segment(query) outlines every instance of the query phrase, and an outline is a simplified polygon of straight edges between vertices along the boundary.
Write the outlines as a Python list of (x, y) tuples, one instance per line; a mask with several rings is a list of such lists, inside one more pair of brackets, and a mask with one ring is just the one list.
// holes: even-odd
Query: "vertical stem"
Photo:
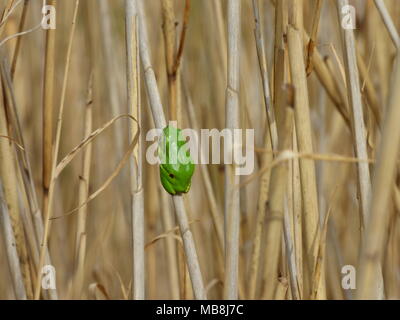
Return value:
[[(15, 49), (14, 50), (12, 59), (11, 70), (11, 77), (13, 80), (15, 73), (17, 60), (20, 49), (21, 43), (21, 37), (18, 37), (16, 41)], [(18, 33), (22, 32), (25, 24), (28, 6), (29, 1), (28, 0), (24, 0), (24, 5), (22, 11), (19, 25), (18, 29)]]
[[(132, 223), (133, 245), (133, 299), (138, 300), (143, 300), (145, 296), (144, 245), (144, 197), (142, 185), (142, 162), (141, 157), (142, 149), (141, 140), (139, 136), (138, 144), (134, 147), (133, 156), (131, 163), (131, 183), (132, 205)], [(138, 59), (139, 55), (138, 48), (137, 11), (135, 7), (135, 2), (131, 0), (126, 0), (126, 45), (127, 67), (127, 84), (128, 92), (127, 92), (129, 112), (138, 122), (132, 123), (130, 131), (131, 137), (134, 137), (139, 129), (140, 117), (141, 119), (139, 105), (140, 98), (139, 79), (139, 66)]]
[[(355, 149), (356, 157), (363, 159), (367, 159), (368, 157), (365, 130), (364, 118), (359, 79), (359, 74), (357, 64), (356, 51), (354, 33), (352, 29), (344, 29), (342, 32), (343, 38), (343, 42), (346, 70), (346, 74), (348, 93), (348, 98), (351, 109)], [(369, 167), (368, 163), (364, 162), (361, 162), (357, 164), (358, 170), (358, 180), (361, 199), (361, 210), (364, 223), (368, 220), (367, 214), (371, 196), (371, 185)], [(349, 3), (347, 0), (338, 0), (338, 11), (339, 21), (341, 21), (341, 8)]]
[[(257, 52), (259, 67), (261, 75), (263, 87), (263, 93), (267, 122), (264, 135), (266, 146), (273, 150), (277, 150), (278, 146), (278, 138), (277, 129), (272, 101), (270, 94), (269, 79), (265, 53), (264, 40), (260, 26), (261, 23), (258, 5), (258, 0), (253, 0), (253, 11), (255, 22), (255, 40)], [(254, 241), (251, 258), (250, 276), (249, 285), (249, 299), (255, 299), (257, 286), (257, 282), (259, 270), (260, 256), (262, 236), (264, 224), (270, 181), (271, 170), (267, 170), (261, 177), (258, 199), (256, 227), (255, 232)], [(265, 152), (262, 156), (262, 167), (266, 166), (272, 159), (272, 153)]]
[[(53, 104), (54, 84), (55, 62), (55, 39), (56, 29), (46, 29), (45, 68), (44, 73), (43, 96), (43, 151), (42, 186), (43, 184), (43, 197), (42, 210), (43, 214), (47, 211), (48, 201), (48, 195), (50, 182), (52, 158), (53, 134)], [(46, 2), (50, 5), (55, 6), (57, 1), (53, 0), (50, 0)]]
[(21, 269), (17, 251), (16, 248), (16, 243), (9, 213), (6, 202), (4, 198), (3, 190), (3, 186), (0, 181), (0, 223), (2, 232), (1, 232), (4, 238), (7, 260), (8, 263), (15, 294), (16, 299), (23, 300), (27, 299)]
[[(310, 116), (309, 103), (307, 79), (305, 70), (303, 45), (302, 36), (302, 18), (300, 3), (296, 0), (292, 0), (292, 12), (289, 19), (288, 36), (289, 57), (292, 82), (294, 87), (295, 119), (296, 132), (299, 152), (312, 153), (313, 151), (311, 121)], [(317, 235), (319, 217), (317, 195), (315, 168), (314, 162), (306, 159), (300, 159), (300, 171), (304, 218), (305, 239), (308, 268), (308, 275), (310, 280), (315, 265), (316, 251), (316, 244), (315, 243)]]
[(389, 13), (383, 0), (374, 0), (376, 6), (379, 12), (393, 42), (395, 46), (399, 49), (400, 47), (400, 38), (395, 25)]
[[(87, 209), (87, 204), (79, 209), (77, 217), (77, 227), (75, 245), (75, 269), (74, 282), (73, 282), (75, 297), (79, 299), (82, 290), (84, 278), (83, 279), (86, 250), (86, 231)], [(89, 192), (90, 176), (92, 146), (90, 143), (83, 151), (83, 162), (82, 173), (79, 182), (79, 199), (78, 203), (83, 203), (87, 200)], [(84, 133), (84, 138), (86, 139), (92, 131), (93, 95), (92, 88), (93, 90), (93, 73), (91, 73), (88, 86), (85, 110)]]
[[(235, 160), (233, 160), (233, 165), (225, 165), (225, 268), (224, 299), (238, 299), (239, 238), (240, 220), (240, 190), (238, 186), (240, 182), (240, 176), (235, 175)], [(227, 73), (228, 81), (226, 91), (226, 128), (231, 130), (231, 136), (233, 140), (233, 129), (240, 127), (239, 112), (239, 98), (238, 94), (239, 86), (239, 62), (240, 40), (240, 20), (241, 0), (229, 0), (228, 5), (228, 66)], [(233, 156), (233, 143), (231, 151)]]
[(173, 72), (175, 58), (176, 44), (176, 31), (175, 22), (174, 5), (173, 0), (162, 0), (162, 9), (163, 25), (163, 29), (165, 52), (166, 64), (168, 80), (169, 98), (169, 120), (177, 120), (177, 95), (176, 76)]

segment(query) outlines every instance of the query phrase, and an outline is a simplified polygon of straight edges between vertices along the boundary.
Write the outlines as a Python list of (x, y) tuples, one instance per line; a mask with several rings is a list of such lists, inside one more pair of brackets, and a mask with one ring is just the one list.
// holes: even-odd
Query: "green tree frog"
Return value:
[(191, 184), (191, 180), (195, 167), (187, 147), (182, 147), (185, 145), (186, 141), (183, 136), (181, 129), (178, 129), (172, 126), (168, 126), (163, 129), (158, 153), (161, 161), (160, 166), (160, 177), (162, 185), (167, 192), (173, 195), (189, 192)]

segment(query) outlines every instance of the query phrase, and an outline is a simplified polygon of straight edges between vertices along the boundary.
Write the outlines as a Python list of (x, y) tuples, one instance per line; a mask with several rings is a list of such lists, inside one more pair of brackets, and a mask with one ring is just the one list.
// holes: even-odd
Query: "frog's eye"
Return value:
[(170, 178), (174, 178), (175, 177), (174, 174), (170, 173), (169, 176)]

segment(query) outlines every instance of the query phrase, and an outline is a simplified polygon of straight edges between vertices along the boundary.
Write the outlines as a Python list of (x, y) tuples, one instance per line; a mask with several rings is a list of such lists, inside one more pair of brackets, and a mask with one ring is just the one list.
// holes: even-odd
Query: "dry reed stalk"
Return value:
[[(139, 136), (138, 144), (134, 148), (131, 163), (131, 179), (132, 211), (133, 259), (133, 299), (138, 300), (143, 300), (145, 296), (144, 235), (144, 196), (142, 182), (143, 171), (142, 160), (142, 148), (141, 137)], [(139, 129), (139, 124), (141, 123), (140, 98), (139, 67), (138, 37), (137, 22), (137, 11), (135, 7), (135, 2), (131, 0), (125, 0), (126, 20), (126, 46), (127, 68), (127, 84), (128, 92), (127, 92), (129, 112), (139, 122), (131, 125), (130, 132), (131, 139), (135, 136)]]
[[(269, 224), (266, 231), (267, 233), (267, 242), (266, 246), (270, 248), (266, 252), (271, 255), (267, 256), (274, 266), (271, 269), (271, 278), (267, 278), (267, 280), (271, 280), (270, 285), (273, 289), (275, 280), (278, 287), (279, 278), (279, 274), (278, 270), (279, 266), (279, 257), (281, 249), (281, 244), (282, 234), (284, 235), (286, 248), (294, 248), (293, 247), (289, 230), (284, 228), (285, 212), (285, 191), (287, 183), (288, 163), (282, 163), (282, 164), (274, 168), (271, 173), (271, 178), (269, 192)], [(292, 139), (293, 119), (293, 113), (292, 106), (285, 107), (285, 113), (284, 123), (280, 124), (279, 132), (280, 144), (279, 143), (280, 149), (286, 149), (290, 147)], [(287, 250), (286, 255), (288, 256), (290, 269), (290, 277), (293, 287), (292, 292), (296, 298), (300, 295), (297, 292), (298, 287), (295, 283), (296, 275), (294, 260), (292, 250)], [(286, 219), (287, 223), (289, 226), (288, 219)], [(273, 290), (268, 291), (273, 293)]]
[[(301, 13), (301, 8), (294, 5), (298, 1), (292, 1), (292, 13), (289, 18), (288, 35), (289, 57), (291, 75), (292, 83), (294, 87), (295, 119), (296, 132), (299, 152), (313, 153), (312, 139), (307, 80), (303, 58), (304, 56), (302, 36)], [(319, 218), (315, 170), (315, 166), (313, 162), (301, 158), (300, 163), (301, 189), (303, 204), (306, 263), (308, 267), (308, 284), (311, 285), (309, 281), (315, 265), (316, 253), (316, 240)], [(308, 296), (308, 291), (305, 296)]]
[(174, 2), (171, 0), (161, 0), (162, 7), (163, 27), (163, 31), (165, 51), (165, 56), (167, 72), (168, 79), (169, 95), (169, 120), (176, 120), (178, 115), (177, 110), (177, 87), (176, 76), (173, 75), (173, 70), (175, 62), (176, 46), (176, 28), (175, 23)]
[[(318, 248), (317, 252), (316, 263), (313, 274), (312, 279), (312, 285), (310, 298), (313, 300), (317, 299), (319, 296), (319, 290), (321, 278), (323, 278), (325, 273), (324, 270), (325, 266), (326, 244), (328, 221), (332, 208), (332, 206), (330, 206), (324, 218), (323, 226), (320, 227), (318, 237)], [(335, 189), (334, 193), (337, 190)]]
[[(182, 300), (193, 300), (193, 290), (190, 281), (190, 276), (188, 268), (185, 257), (185, 250), (182, 241), (180, 241), (178, 247), (177, 246), (178, 252), (178, 258), (179, 272), (180, 280), (179, 278), (180, 288), (180, 296)], [(188, 208), (188, 204), (184, 200), (185, 206), (185, 208)], [(188, 211), (190, 215), (190, 211), (188, 210)]]
[[(18, 37), (17, 40), (14, 50), (12, 59), (11, 68), (11, 78), (14, 79), (15, 71), (16, 69), (16, 65), (21, 45), (21, 37)], [(18, 33), (24, 32), (23, 31), (23, 29), (25, 24), (28, 6), (29, 2), (28, 0), (24, 0), (24, 3), (18, 28)]]
[[(343, 39), (344, 57), (346, 68), (347, 87), (348, 91), (348, 98), (351, 109), (355, 149), (355, 152), (358, 158), (367, 159), (368, 155), (366, 143), (364, 117), (363, 112), (358, 70), (357, 63), (354, 33), (352, 29), (345, 29), (342, 31)], [(361, 202), (361, 211), (364, 221), (368, 220), (367, 214), (371, 196), (371, 185), (369, 167), (367, 163), (358, 163), (358, 179)], [(339, 22), (342, 16), (341, 12), (341, 8), (349, 3), (347, 0), (337, 0)]]
[[(176, 300), (180, 299), (179, 273), (179, 269), (177, 259), (177, 249), (176, 242), (173, 238), (169, 237), (165, 239), (166, 245), (166, 251), (168, 270), (171, 299)], [(159, 197), (161, 198), (162, 206), (162, 214), (161, 212), (163, 228), (165, 230), (170, 230), (173, 228), (173, 224), (172, 220), (173, 216), (171, 212), (170, 197), (164, 191), (160, 186), (159, 191)]]
[(186, 37), (186, 33), (188, 25), (190, 9), (191, 0), (185, 0), (185, 5), (183, 15), (182, 29), (179, 41), (179, 44), (175, 58), (172, 76), (171, 80), (176, 83), (172, 85), (176, 87), (176, 102), (177, 118), (176, 118), (178, 125), (182, 123), (183, 112), (182, 105), (182, 95), (181, 80), (180, 82), (181, 77), (180, 68), (183, 54), (183, 50), (185, 42)]
[[(65, 98), (68, 80), (71, 55), (72, 47), (76, 24), (76, 20), (78, 12), (80, 0), (76, 0), (75, 3), (74, 10), (69, 37), (63, 81), (60, 102), (59, 112), (57, 120), (55, 143), (53, 152), (48, 159), (52, 159), (49, 175), (50, 178), (48, 188), (45, 195), (47, 199), (46, 211), (44, 211), (45, 216), (44, 221), (44, 229), (39, 258), (39, 267), (37, 271), (37, 277), (35, 287), (34, 297), (37, 301), (40, 297), (42, 274), (42, 267), (43, 267), (46, 255), (47, 243), (51, 229), (52, 207), (53, 201), (57, 161), (60, 143), (63, 118), (63, 114), (65, 102)], [(49, 53), (46, 49), (46, 55), (48, 54), (52, 57), (49, 63), (46, 59), (46, 68), (45, 79), (47, 79), (48, 74), (47, 72), (54, 76), (54, 42), (49, 49)], [(52, 107), (52, 102), (49, 106), (46, 103), (45, 106)], [(50, 37), (54, 38), (54, 34)], [(50, 40), (53, 43), (54, 39)], [(47, 69), (52, 69), (51, 72)], [(48, 101), (49, 103), (53, 101)]]
[(376, 6), (387, 29), (393, 43), (396, 47), (398, 50), (400, 47), (400, 37), (398, 33), (395, 25), (389, 13), (383, 0), (374, 0)]
[(400, 82), (400, 54), (397, 55), (388, 104), (386, 111), (381, 141), (377, 155), (378, 155), (373, 181), (373, 188), (372, 197), (369, 208), (370, 212), (366, 222), (365, 235), (363, 238), (361, 257), (359, 265), (359, 286), (357, 292), (357, 298), (362, 299), (382, 299), (383, 291), (381, 280), (381, 263), (384, 250), (384, 243), (388, 226), (390, 210), (390, 201), (393, 188), (391, 187), (394, 183), (397, 170), (397, 162), (400, 143), (400, 127), (397, 122), (400, 117), (400, 110), (398, 106), (400, 103), (400, 92), (398, 89)]
[[(271, 175), (269, 184), (268, 205), (268, 219), (265, 234), (265, 254), (268, 258), (265, 268), (265, 280), (268, 284), (264, 290), (263, 297), (267, 299), (271, 299), (277, 295), (277, 289), (280, 285), (279, 274), (279, 268), (281, 257), (282, 244), (281, 240), (283, 235), (288, 242), (292, 237), (289, 233), (285, 233), (284, 222), (284, 213), (285, 209), (284, 205), (285, 193), (285, 189), (287, 184), (288, 164), (284, 163), (272, 168), (270, 164)], [(279, 149), (284, 150), (290, 147), (292, 139), (293, 117), (292, 119), (293, 97), (293, 88), (287, 87), (285, 93), (287, 100), (286, 106), (284, 108), (283, 117), (278, 125), (279, 143)], [(279, 157), (284, 156), (276, 153), (274, 160), (275, 163), (280, 162)], [(295, 261), (289, 250), (287, 253), (289, 262)], [(293, 263), (291, 266), (291, 276), (296, 273)], [(286, 242), (286, 248), (294, 247), (290, 243)], [(286, 225), (289, 225), (289, 221), (286, 221)]]
[[(234, 159), (231, 165), (225, 165), (225, 205), (224, 209), (225, 223), (225, 268), (224, 299), (234, 300), (238, 298), (239, 247), (240, 215), (240, 190), (238, 187), (241, 178), (235, 174), (236, 163)], [(240, 23), (241, 5), (240, 0), (229, 0), (227, 9), (228, 39), (228, 67), (227, 72), (228, 78), (226, 92), (225, 118), (226, 124), (226, 128), (231, 131), (231, 135), (233, 139), (233, 129), (240, 127), (239, 110), (239, 70), (240, 44)], [(230, 151), (233, 155), (233, 144)]]
[(15, 298), (19, 300), (24, 300), (27, 298), (20, 264), (18, 254), (16, 247), (16, 243), (12, 226), (11, 219), (7, 206), (6, 200), (4, 199), (3, 188), (1, 181), (0, 182), (0, 223), (6, 251), (7, 261), (11, 275), (13, 286)]
[[(322, 85), (325, 89), (338, 111), (341, 115), (346, 124), (349, 128), (351, 127), (347, 105), (347, 101), (346, 96), (342, 90), (341, 91), (337, 80), (334, 76), (334, 74), (327, 64), (328, 60), (324, 60), (318, 50), (315, 47), (312, 51), (311, 60), (312, 65), (315, 72), (318, 78)], [(304, 30), (303, 36), (305, 44), (310, 42), (308, 34)]]
[(294, 243), (293, 239), (294, 231), (292, 227), (292, 223), (287, 204), (285, 201), (284, 206), (284, 218), (283, 216), (284, 224), (284, 232), (285, 248), (287, 255), (287, 260), (289, 274), (290, 292), (293, 300), (299, 300), (301, 297), (301, 288), (299, 282), (299, 276), (298, 276), (296, 260)]
[(190, 0), (185, 0), (185, 5), (183, 17), (183, 23), (181, 35), (179, 42), (179, 47), (176, 46), (176, 26), (174, 8), (174, 2), (171, 0), (163, 0), (162, 3), (163, 27), (163, 32), (165, 48), (165, 57), (168, 81), (169, 101), (169, 120), (176, 120), (179, 126), (182, 122), (181, 90), (180, 81), (180, 74), (179, 69), (182, 56), (185, 39), (190, 7)]
[(321, 13), (322, 5), (323, 4), (322, 0), (317, 0), (316, 4), (315, 5), (315, 10), (313, 16), (312, 28), (311, 30), (310, 39), (308, 44), (306, 68), (307, 75), (310, 75), (312, 71), (313, 67), (312, 62), (312, 58), (316, 44)]
[[(13, 148), (12, 142), (3, 138), (0, 142), (0, 176), (2, 180), (4, 191), (4, 198), (7, 204), (8, 210), (15, 239), (15, 244), (18, 255), (27, 298), (32, 299), (32, 286), (28, 256), (26, 239), (24, 231), (18, 197), (19, 186), (17, 173), (15, 165), (15, 154)], [(8, 117), (4, 103), (0, 103), (0, 136), (10, 136), (9, 131)], [(2, 80), (0, 88), (0, 101), (5, 102), (3, 92), (5, 89), (5, 85)]]
[[(275, 6), (275, 32), (274, 53), (273, 76), (274, 74), (273, 89), (273, 104), (276, 106), (281, 106), (285, 105), (284, 96), (283, 98), (282, 89), (285, 81), (286, 81), (285, 77), (286, 65), (285, 59), (286, 43), (285, 39), (288, 22), (288, 4), (287, 0), (283, 0), (277, 2)], [(278, 123), (282, 117), (281, 113), (282, 109), (276, 107), (276, 116)]]
[[(303, 251), (302, 238), (303, 240), (302, 231), (302, 212), (301, 189), (299, 159), (294, 159), (289, 163), (288, 186), (287, 196), (289, 213), (292, 225), (293, 241), (294, 245), (293, 249), (294, 253), (296, 269), (299, 294), (299, 298), (302, 299), (303, 295)], [(297, 146), (297, 139), (294, 127), (293, 131), (292, 142), (291, 146), (295, 153), (298, 151)]]
[[(87, 236), (86, 232), (87, 216), (87, 206), (85, 205), (79, 209), (77, 217), (77, 226), (75, 242), (75, 267), (74, 280), (72, 281), (75, 298), (79, 298), (82, 292), (84, 277), (84, 271), (86, 252), (86, 240)], [(90, 179), (90, 171), (92, 156), (92, 145), (89, 145), (83, 152), (82, 169), (79, 181), (79, 190), (78, 203), (83, 203), (88, 200)], [(89, 80), (87, 92), (87, 97), (85, 106), (84, 129), (84, 139), (88, 138), (92, 132), (93, 94), (93, 73), (92, 73)]]
[[(276, 114), (276, 120), (279, 124), (284, 117), (284, 93), (282, 89), (285, 81), (286, 61), (285, 52), (284, 34), (287, 26), (287, 0), (277, 2), (275, 9), (275, 41), (274, 64), (274, 82), (273, 80), (274, 103)], [(258, 260), (257, 255), (259, 255), (257, 247), (262, 239), (261, 234), (267, 208), (267, 203), (269, 198), (271, 182), (271, 168), (268, 164), (273, 161), (272, 153), (263, 155), (261, 165), (270, 167), (262, 176), (261, 175), (257, 207), (257, 215), (256, 236), (254, 242), (252, 262), (252, 268), (257, 269)], [(276, 247), (270, 245), (270, 241), (271, 231), (276, 232), (275, 224), (268, 219), (263, 242), (265, 242), (265, 251), (264, 256), (269, 258), (264, 265), (263, 279), (265, 283), (263, 290), (262, 297), (269, 299), (273, 299), (275, 289), (278, 284), (273, 280), (278, 266), (277, 255), (270, 259), (271, 249)], [(257, 274), (251, 270), (250, 286), (249, 291), (250, 297), (255, 297), (257, 288), (255, 286)], [(268, 129), (264, 133), (265, 140), (267, 141), (267, 150), (272, 150), (272, 139), (267, 136)], [(275, 142), (277, 143), (278, 138), (275, 138)]]
[(365, 86), (365, 90), (366, 96), (368, 103), (368, 105), (374, 117), (378, 127), (382, 126), (381, 125), (381, 113), (378, 96), (370, 77), (368, 72), (368, 68), (365, 63), (363, 58), (357, 49), (357, 63), (359, 70), (361, 78)]
[[(186, 272), (185, 259), (181, 260), (182, 251), (175, 239), (181, 241), (180, 237), (176, 234), (176, 238), (168, 237), (165, 240), (165, 249), (166, 261), (168, 268), (168, 283), (170, 286), (170, 297), (174, 300), (182, 299), (184, 296), (183, 292), (185, 288), (181, 281), (182, 272)], [(172, 230), (175, 224), (174, 213), (172, 207), (172, 200), (168, 193), (165, 192), (162, 186), (158, 181), (159, 173), (157, 170), (153, 170), (155, 179), (152, 179), (153, 184), (148, 186), (149, 190), (157, 189), (158, 197), (160, 200), (160, 207), (153, 209), (154, 213), (151, 218), (154, 226), (159, 218), (156, 213), (160, 212), (163, 230)], [(148, 272), (148, 278), (155, 279), (151, 272), (157, 273), (156, 268), (151, 264), (157, 264), (157, 255), (152, 251), (151, 255), (148, 259), (147, 265), (149, 265)], [(150, 293), (150, 288), (153, 292), (158, 290), (158, 282), (154, 281), (149, 281), (149, 295)], [(154, 201), (150, 201), (146, 208), (151, 211), (151, 207)], [(160, 92), (163, 92), (164, 86), (169, 85), (162, 82), (161, 84)], [(158, 58), (162, 60), (163, 56)]]
[[(270, 94), (269, 79), (265, 54), (264, 39), (260, 27), (260, 16), (258, 6), (258, 0), (253, 0), (253, 11), (255, 22), (255, 38), (257, 53), (263, 88), (264, 103), (265, 105), (268, 124), (265, 129), (265, 142), (270, 149), (274, 150), (278, 150), (278, 136), (275, 118), (274, 108), (272, 104), (272, 100)], [(256, 295), (257, 281), (259, 270), (260, 255), (262, 235), (265, 217), (266, 207), (270, 183), (270, 177), (271, 171), (267, 170), (261, 177), (260, 184), (257, 211), (256, 226), (251, 261), (249, 287), (249, 299), (255, 299)], [(271, 154), (265, 153), (262, 158), (262, 166), (264, 167), (273, 160)]]
[[(141, 2), (139, 2), (138, 10), (139, 24), (139, 42), (140, 56), (144, 72), (148, 97), (154, 122), (157, 128), (161, 129), (166, 127), (166, 122), (161, 102), (160, 96), (158, 91), (157, 84), (150, 60), (150, 55), (148, 47), (148, 39), (144, 15)], [(206, 299), (205, 288), (203, 282), (199, 263), (192, 234), (189, 227), (182, 196), (181, 195), (171, 196), (175, 207), (175, 211), (181, 234), (184, 246), (186, 258), (191, 279), (195, 298), (198, 299)]]
[(270, 94), (269, 77), (267, 65), (266, 60), (266, 55), (264, 42), (264, 38), (261, 31), (260, 24), (260, 15), (258, 7), (258, 0), (253, 0), (253, 11), (255, 22), (255, 40), (260, 71), (263, 87), (263, 94), (267, 117), (268, 125), (268, 130), (270, 131), (270, 135), (271, 143), (273, 150), (277, 150), (278, 142), (278, 138), (277, 125), (275, 119), (275, 115), (274, 108)]
[[(56, 29), (46, 29), (45, 52), (45, 60), (43, 90), (43, 104), (42, 117), (43, 124), (42, 169), (42, 184), (43, 188), (42, 207), (42, 213), (47, 212), (48, 202), (48, 197), (51, 174), (52, 159), (53, 137), (53, 108), (55, 62), (55, 41)], [(49, 0), (45, 3), (52, 6), (56, 6), (56, 0)]]

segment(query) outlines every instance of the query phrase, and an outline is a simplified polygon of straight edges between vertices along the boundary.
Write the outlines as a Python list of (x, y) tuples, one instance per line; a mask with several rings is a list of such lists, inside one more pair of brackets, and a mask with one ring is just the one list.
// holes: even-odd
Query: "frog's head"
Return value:
[(162, 161), (160, 165), (160, 179), (165, 190), (171, 194), (176, 194), (185, 193), (189, 191), (191, 184), (191, 179), (194, 172), (194, 165), (190, 157), (189, 152), (179, 152), (180, 148), (185, 144), (185, 140), (180, 129), (177, 129), (171, 126), (167, 126), (163, 131), (163, 136), (160, 145), (159, 154)]

